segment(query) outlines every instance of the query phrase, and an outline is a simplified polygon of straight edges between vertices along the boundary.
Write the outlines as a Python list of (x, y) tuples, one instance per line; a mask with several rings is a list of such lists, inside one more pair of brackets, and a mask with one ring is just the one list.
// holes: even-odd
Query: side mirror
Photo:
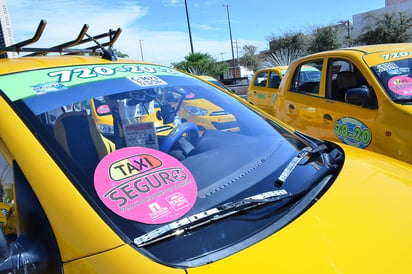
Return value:
[(345, 102), (356, 105), (365, 107), (369, 105), (369, 100), (370, 94), (369, 89), (365, 86), (360, 87), (352, 88), (347, 91), (345, 95)]

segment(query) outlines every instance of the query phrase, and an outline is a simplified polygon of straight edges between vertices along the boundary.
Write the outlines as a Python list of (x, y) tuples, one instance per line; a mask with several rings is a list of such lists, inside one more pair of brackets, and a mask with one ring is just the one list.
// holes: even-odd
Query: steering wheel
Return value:
[(185, 122), (175, 127), (169, 135), (165, 137), (160, 145), (160, 150), (163, 152), (168, 153), (173, 146), (182, 136), (182, 135), (186, 133), (188, 141), (193, 145), (196, 145), (198, 141), (199, 137), (199, 129), (196, 124), (195, 124), (191, 122)]

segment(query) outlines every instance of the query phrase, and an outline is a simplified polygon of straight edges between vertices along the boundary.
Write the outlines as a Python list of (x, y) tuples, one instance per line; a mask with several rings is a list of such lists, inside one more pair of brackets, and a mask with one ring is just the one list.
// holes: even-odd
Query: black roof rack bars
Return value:
[[(89, 27), (86, 23), (81, 30), (77, 38), (74, 40), (51, 47), (47, 48), (30, 48), (25, 46), (35, 43), (39, 40), (45, 28), (47, 22), (45, 20), (41, 20), (35, 34), (32, 38), (26, 40), (0, 49), (0, 53), (9, 52), (32, 52), (32, 53), (24, 56), (34, 56), (45, 55), (49, 53), (57, 53), (76, 54), (81, 53), (98, 54), (102, 54), (103, 58), (114, 61), (118, 59), (114, 54), (111, 49), (121, 33), (121, 29), (119, 28), (115, 31), (110, 29), (108, 32), (93, 36), (88, 35), (87, 32)], [(97, 45), (82, 49), (71, 47), (83, 44), (93, 42)], [(99, 40), (107, 37), (109, 38), (109, 42), (100, 43)]]
[(45, 28), (46, 24), (47, 24), (45, 20), (41, 20), (37, 29), (33, 37), (24, 41), (19, 42), (12, 45), (4, 48), (0, 48), (0, 52), (20, 52), (22, 47), (37, 42), (41, 36)]
[(82, 41), (84, 36), (85, 36), (87, 31), (89, 27), (87, 24), (85, 24), (76, 39), (59, 45), (52, 47), (51, 47), (44, 51), (36, 51), (31, 54), (25, 55), (28, 56), (33, 56), (44, 55), (50, 52), (62, 52), (64, 48), (69, 48), (73, 46), (77, 45)]

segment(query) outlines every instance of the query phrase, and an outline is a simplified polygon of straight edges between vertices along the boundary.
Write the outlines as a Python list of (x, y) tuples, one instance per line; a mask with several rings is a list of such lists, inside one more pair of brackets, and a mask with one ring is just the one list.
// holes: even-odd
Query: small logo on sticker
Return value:
[(68, 88), (63, 85), (64, 84), (58, 83), (42, 83), (44, 84), (40, 84), (33, 86), (32, 87), (35, 92), (40, 95), (43, 94), (50, 92), (54, 92), (66, 89)]
[(116, 181), (123, 180), (136, 175), (143, 172), (151, 170), (162, 165), (162, 162), (154, 156), (146, 154), (141, 154), (139, 155), (134, 155), (125, 159), (120, 160), (110, 165), (109, 171), (109, 175), (112, 180)]
[(144, 76), (138, 76), (128, 77), (128, 79), (129, 79), (135, 83), (140, 86), (152, 86), (167, 85), (167, 82), (164, 81), (158, 77), (154, 75), (146, 75)]

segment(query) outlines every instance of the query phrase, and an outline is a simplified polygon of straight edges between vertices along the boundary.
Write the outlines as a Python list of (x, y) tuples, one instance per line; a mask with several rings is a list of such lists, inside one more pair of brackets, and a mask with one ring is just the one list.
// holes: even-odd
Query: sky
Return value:
[(385, 7), (385, 0), (348, 0), (342, 1), (320, 0), (290, 0), (286, 1), (270, 0), (186, 0), (189, 20), (187, 20), (185, 5), (185, 0), (41, 0), (7, 0), (15, 43), (32, 37), (41, 20), (46, 20), (47, 24), (42, 37), (37, 43), (29, 46), (49, 47), (73, 40), (77, 37), (84, 24), (89, 24), (88, 34), (93, 35), (120, 28), (122, 32), (114, 46), (118, 51), (127, 54), (129, 58), (167, 65), (184, 60), (191, 52), (191, 47), (188, 28), (189, 21), (194, 52), (208, 53), (218, 61), (232, 59), (230, 31), (232, 35), (234, 58), (240, 57), (243, 53), (242, 46), (247, 45), (255, 45), (260, 52), (269, 48), (268, 38), (281, 35), (293, 31), (302, 31), (307, 32), (317, 27), (333, 24), (343, 20), (352, 20), (353, 15)]

